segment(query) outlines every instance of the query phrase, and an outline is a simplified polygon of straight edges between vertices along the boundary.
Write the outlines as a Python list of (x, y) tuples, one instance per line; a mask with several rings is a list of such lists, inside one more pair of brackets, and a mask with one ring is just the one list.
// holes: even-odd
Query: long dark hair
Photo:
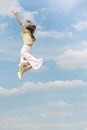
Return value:
[(36, 27), (35, 25), (34, 25), (30, 25), (26, 26), (26, 29), (30, 31), (30, 35), (32, 38), (34, 42), (35, 40), (34, 34)]

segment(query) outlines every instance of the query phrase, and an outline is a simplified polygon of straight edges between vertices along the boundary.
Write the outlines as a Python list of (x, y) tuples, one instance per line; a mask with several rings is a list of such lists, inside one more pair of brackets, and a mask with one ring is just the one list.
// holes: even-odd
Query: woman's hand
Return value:
[(12, 14), (16, 15), (18, 13), (17, 10), (12, 10), (12, 12), (11, 10)]
[(26, 22), (30, 24), (31, 26), (32, 22), (32, 21), (27, 19), (26, 18)]

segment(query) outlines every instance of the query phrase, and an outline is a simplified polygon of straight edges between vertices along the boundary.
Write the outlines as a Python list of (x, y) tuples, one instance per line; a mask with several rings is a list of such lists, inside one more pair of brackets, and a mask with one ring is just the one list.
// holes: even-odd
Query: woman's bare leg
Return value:
[[(18, 77), (21, 81), (21, 79), (23, 74), (27, 71), (31, 69), (32, 67), (29, 62), (25, 62), (27, 63), (24, 63), (19, 66)], [(24, 60), (26, 60), (27, 61), (25, 57)]]
[(29, 65), (28, 61), (27, 63), (23, 63), (18, 66), (19, 67), (19, 71), (21, 71), (23, 68), (28, 66)]
[(25, 65), (27, 66), (26, 67), (24, 66), (21, 71), (18, 72), (18, 77), (21, 81), (22, 76), (24, 73), (32, 68), (32, 67), (29, 63)]
[(23, 72), (25, 72), (31, 69), (32, 67), (29, 63), (25, 68), (24, 66)]

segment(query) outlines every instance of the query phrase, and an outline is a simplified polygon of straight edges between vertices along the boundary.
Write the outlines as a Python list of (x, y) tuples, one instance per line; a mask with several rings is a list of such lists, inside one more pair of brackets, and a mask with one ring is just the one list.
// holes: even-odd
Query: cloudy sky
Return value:
[[(0, 0), (0, 130), (62, 130), (87, 130), (87, 1), (85, 0), (35, 0)], [(19, 13), (19, 16), (24, 24), (27, 25), (25, 21), (29, 17), (37, 27), (35, 34), (36, 40), (34, 44), (33, 43), (32, 54), (36, 57), (42, 57), (44, 61), (42, 67), (36, 71), (32, 69), (23, 75), (23, 77), (21, 81), (18, 80), (17, 73), (18, 69), (18, 65), (20, 58), (19, 56), (20, 50), (23, 44), (21, 35), (21, 31), (19, 26), (15, 18), (11, 13), (11, 9), (17, 9)]]

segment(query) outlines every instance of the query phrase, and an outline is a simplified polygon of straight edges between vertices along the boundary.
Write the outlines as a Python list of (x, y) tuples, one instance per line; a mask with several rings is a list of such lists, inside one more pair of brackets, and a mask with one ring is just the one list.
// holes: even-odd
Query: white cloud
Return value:
[(70, 103), (63, 101), (59, 101), (57, 102), (52, 103), (48, 106), (55, 107), (53, 108), (58, 107), (59, 108), (60, 107), (65, 109), (66, 108), (74, 108), (72, 107), (77, 108), (80, 107), (78, 108), (84, 107), (82, 108), (87, 107), (87, 103), (85, 101), (84, 103), (82, 102)]
[(21, 10), (23, 19), (24, 22), (26, 19), (31, 19), (34, 24), (35, 21), (34, 16), (37, 15), (38, 15), (38, 11), (31, 11), (33, 12), (29, 11), (25, 11), (24, 9)]
[(87, 21), (78, 21), (78, 22), (72, 25), (76, 30), (80, 30), (81, 31), (85, 29), (87, 29)]
[[(51, 11), (59, 11), (65, 13), (70, 11), (80, 3), (83, 1), (81, 0), (69, 0), (71, 1), (67, 0), (66, 1), (64, 0), (50, 0), (50, 1), (49, 5), (48, 5)], [(53, 8), (54, 7), (56, 8)]]
[[(79, 43), (79, 46), (77, 46), (77, 48), (84, 49), (87, 48), (87, 41), (82, 41)], [(75, 46), (76, 47), (76, 46)]]
[(53, 129), (57, 130), (58, 129), (63, 130), (67, 129), (68, 130), (74, 130), (72, 129), (76, 130), (80, 128), (80, 126), (84, 128), (85, 127), (87, 126), (87, 121), (82, 121), (80, 122), (79, 120), (78, 122), (66, 123), (44, 123), (36, 124), (32, 124), (28, 125), (28, 128), (42, 128), (43, 130), (43, 128), (47, 130), (48, 129)]
[(72, 104), (62, 101), (57, 102), (53, 103), (53, 106), (63, 107), (64, 108), (71, 107), (72, 105)]
[(61, 38), (65, 35), (64, 34), (60, 32), (52, 31), (38, 31), (37, 33), (37, 37), (48, 37)]
[(72, 38), (74, 35), (72, 32), (64, 32), (65, 37)]
[[(18, 117), (14, 119), (12, 117), (12, 122), (10, 117), (10, 119), (5, 118), (7, 119), (3, 119), (3, 121), (6, 120), (7, 120), (7, 121), (0, 124), (0, 129), (3, 130), (8, 130), (12, 129), (13, 130), (17, 130), (22, 129), (20, 130), (29, 129), (40, 129), (45, 130), (43, 129), (48, 130), (52, 130), (50, 129), (54, 130), (52, 129), (59, 130), (57, 129), (63, 130), (67, 129), (68, 130), (74, 130), (72, 129), (76, 130), (81, 128), (85, 130), (86, 130), (87, 125), (87, 121), (82, 120), (84, 121), (78, 121), (80, 120), (73, 122), (75, 121), (71, 122), (67, 123), (68, 122), (63, 123), (62, 121), (61, 123), (59, 122), (56, 123), (52, 122), (47, 123), (49, 122), (38, 122), (40, 123), (30, 122), (32, 123), (26, 122), (25, 122), (27, 118), (27, 121), (28, 121), (29, 117), (28, 115), (28, 118), (23, 117), (23, 120), (22, 117)], [(65, 116), (68, 114), (70, 113), (66, 113)], [(52, 113), (47, 113), (50, 114)], [(62, 112), (61, 115), (63, 114)], [(19, 119), (21, 118), (21, 120)], [(20, 120), (20, 124), (19, 122)], [(55, 113), (56, 115), (56, 112)]]
[(18, 116), (14, 116), (16, 117), (10, 117), (0, 118), (0, 122), (3, 123), (11, 123), (23, 120), (25, 117), (23, 116), (18, 117), (20, 116)]
[(12, 9), (16, 9), (20, 10), (21, 7), (20, 6), (18, 2), (18, 0), (0, 0), (0, 15), (3, 16), (7, 16), (11, 15), (11, 11)]
[(58, 116), (67, 117), (73, 117), (73, 114), (68, 112), (45, 112), (47, 113), (41, 114), (41, 117), (50, 117), (48, 116), (54, 117), (52, 116), (57, 116), (60, 117)]
[(22, 87), (17, 88), (7, 89), (0, 87), (0, 96), (10, 96), (17, 95), (29, 92), (33, 92), (38, 91), (52, 89), (57, 89), (62, 88), (60, 89), (69, 88), (77, 88), (82, 87), (87, 85), (87, 83), (81, 80), (74, 80), (70, 81), (66, 80), (67, 81), (56, 81), (45, 83), (40, 82), (36, 83), (31, 83), (33, 82), (29, 83), (26, 83), (21, 86)]
[(40, 25), (37, 25), (37, 30), (42, 30), (44, 28)]
[(63, 55), (57, 56), (59, 57), (55, 60), (57, 60), (57, 64), (62, 68), (69, 69), (74, 69), (83, 68), (87, 68), (87, 49), (79, 50), (75, 50), (69, 49), (62, 54)]
[[(36, 37), (43, 37), (56, 38), (61, 39), (65, 37), (66, 38), (72, 38), (73, 37), (73, 33), (71, 32), (60, 32), (52, 30), (47, 31), (43, 31), (39, 30), (41, 31), (37, 31), (36, 35), (38, 36)], [(41, 29), (40, 27), (39, 29)]]
[(8, 23), (1, 23), (0, 25), (0, 29), (6, 29), (4, 28), (8, 27)]
[(84, 94), (83, 97), (87, 97), (87, 94)]
[(29, 19), (29, 18), (34, 21), (34, 15), (35, 15), (39, 12), (35, 11), (31, 12), (27, 11), (22, 7), (18, 1), (19, 0), (0, 0), (0, 15), (3, 16), (12, 16), (12, 12), (11, 14), (12, 9), (15, 9), (22, 14), (23, 19)]
[[(26, 123), (26, 124), (25, 128), (28, 129), (40, 129), (45, 130), (43, 129), (48, 130), (54, 130), (52, 129), (59, 130), (57, 129), (62, 130), (67, 130), (65, 129), (70, 130), (74, 130), (72, 129), (76, 130), (80, 128), (81, 125), (81, 129), (83, 126), (83, 128), (87, 126), (87, 121), (79, 122), (80, 121), (77, 122), (73, 123), (75, 122), (69, 123), (52, 123), (54, 122), (50, 123), (45, 122), (47, 123)], [(21, 126), (24, 128), (24, 126), (22, 122)]]

